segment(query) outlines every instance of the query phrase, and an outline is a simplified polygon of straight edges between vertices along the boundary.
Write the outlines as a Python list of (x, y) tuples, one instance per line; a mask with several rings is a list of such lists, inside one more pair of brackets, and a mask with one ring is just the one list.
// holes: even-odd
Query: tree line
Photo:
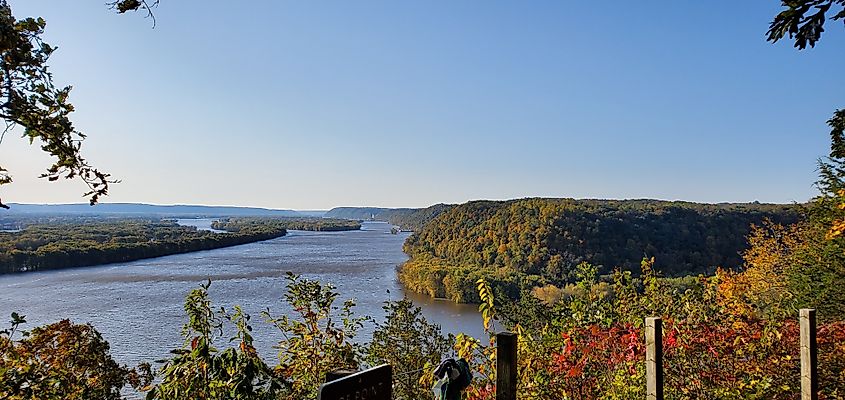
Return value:
[(282, 237), (288, 232), (284, 229), (276, 226), (255, 224), (239, 231), (220, 234), (191, 227), (178, 225), (175, 221), (147, 219), (125, 219), (121, 220), (105, 220), (69, 221), (30, 225), (18, 232), (0, 232), (0, 273), (57, 269), (133, 261), (142, 259), (203, 250), (208, 250)]
[(362, 227), (359, 222), (345, 219), (327, 218), (301, 218), (279, 217), (275, 218), (259, 217), (240, 217), (236, 218), (223, 218), (212, 222), (212, 228), (234, 232), (239, 232), (242, 230), (250, 230), (257, 226), (265, 227), (270, 226), (277, 229), (296, 230), (319, 231), (341, 231), (358, 230)]
[(643, 256), (656, 257), (659, 269), (669, 276), (712, 274), (718, 266), (736, 268), (742, 264), (741, 254), (752, 226), (767, 221), (790, 223), (799, 220), (800, 206), (765, 204), (704, 204), (650, 200), (589, 200), (531, 198), (509, 201), (476, 201), (452, 207), (427, 223), (406, 241), (404, 249), (411, 259), (401, 267), (401, 281), (412, 290), (458, 301), (477, 301), (474, 282), (481, 277), (493, 279), (514, 295), (524, 289), (551, 283), (561, 285), (576, 280), (576, 266), (584, 261), (597, 266), (600, 274), (608, 274), (615, 268), (635, 271)]
[(409, 231), (418, 231), (429, 222), (444, 212), (455, 206), (441, 203), (424, 208), (407, 210), (395, 210), (386, 214), (387, 221), (392, 224), (398, 226), (403, 230)]
[(142, 259), (238, 245), (277, 238), (286, 235), (288, 229), (320, 231), (360, 230), (360, 224), (354, 221), (316, 218), (276, 218), (262, 217), (227, 218), (212, 222), (212, 228), (226, 232), (218, 233), (180, 225), (173, 220), (138, 218), (110, 218), (55, 216), (26, 216), (22, 217), (7, 217), (0, 219), (0, 223), (7, 228), (21, 227), (20, 232), (16, 229), (0, 233), (0, 273), (57, 269), (133, 261)]

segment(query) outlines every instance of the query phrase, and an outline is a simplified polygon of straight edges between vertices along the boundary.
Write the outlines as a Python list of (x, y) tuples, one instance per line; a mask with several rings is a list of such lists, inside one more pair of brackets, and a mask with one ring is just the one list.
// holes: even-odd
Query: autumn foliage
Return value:
[[(519, 398), (532, 399), (617, 399), (645, 398), (645, 343), (642, 316), (652, 315), (664, 317), (664, 370), (666, 399), (795, 399), (800, 392), (799, 331), (796, 315), (786, 319), (768, 319), (749, 317), (744, 309), (731, 310), (712, 298), (720, 296), (719, 288), (727, 284), (717, 278), (701, 279), (701, 288), (677, 292), (646, 270), (650, 264), (648, 259), (642, 264), (647, 273), (645, 281), (639, 284), (619, 279), (613, 287), (614, 295), (589, 301), (568, 299), (554, 306), (560, 318), (547, 319), (541, 327), (526, 328), (518, 324), (509, 328), (519, 333)], [(820, 325), (817, 334), (821, 380), (820, 399), (838, 399), (845, 395), (845, 324), (840, 321)], [(468, 399), (495, 399), (495, 372), (490, 369), (495, 359), (495, 343), (485, 347), (476, 341), (474, 364), (479, 371), (476, 385), (470, 389)], [(488, 318), (494, 319), (498, 316), (488, 312)]]
[(137, 370), (118, 365), (109, 354), (109, 345), (92, 326), (72, 323), (66, 320), (36, 328), (29, 332), (17, 332), (25, 336), (19, 340), (15, 338), (16, 329), (25, 322), (24, 317), (12, 314), (12, 329), (0, 331), (0, 398), (11, 400), (38, 399), (61, 399), (76, 400), (99, 399), (121, 399), (120, 391), (124, 386), (131, 385), (138, 388), (150, 383), (149, 365), (143, 365)]

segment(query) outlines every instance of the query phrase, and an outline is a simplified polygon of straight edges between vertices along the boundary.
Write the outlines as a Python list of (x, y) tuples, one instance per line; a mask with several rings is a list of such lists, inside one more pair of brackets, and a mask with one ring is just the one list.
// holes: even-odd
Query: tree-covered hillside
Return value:
[(790, 205), (750, 204), (703, 204), (649, 200), (588, 200), (532, 198), (508, 201), (476, 201), (452, 207), (429, 222), (406, 242), (405, 250), (411, 258), (402, 268), (401, 279), (411, 290), (466, 301), (462, 293), (473, 293), (473, 282), (480, 276), (495, 276), (497, 281), (508, 282), (515, 290), (548, 282), (559, 283), (575, 280), (576, 265), (584, 261), (598, 266), (601, 273), (610, 273), (615, 266), (625, 270), (636, 270), (644, 256), (657, 258), (656, 268), (671, 276), (713, 272), (717, 266), (736, 268), (742, 263), (740, 252), (747, 247), (746, 239), (752, 224), (759, 224), (766, 219), (781, 223), (789, 223), (798, 220), (799, 207)]
[(444, 212), (455, 206), (440, 203), (426, 208), (418, 209), (400, 209), (387, 213), (389, 222), (394, 225), (399, 226), (402, 230), (411, 231), (419, 231), (429, 222)]

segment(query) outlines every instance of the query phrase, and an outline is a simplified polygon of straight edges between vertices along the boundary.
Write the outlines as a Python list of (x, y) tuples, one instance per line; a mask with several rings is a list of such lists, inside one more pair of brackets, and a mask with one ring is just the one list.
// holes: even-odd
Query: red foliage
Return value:
[(643, 337), (640, 329), (629, 324), (603, 329), (597, 325), (574, 329), (567, 333), (562, 334), (562, 346), (551, 350), (551, 363), (548, 367), (550, 374), (554, 379), (544, 388), (539, 388), (537, 392), (546, 396), (564, 396), (574, 399), (592, 399), (601, 397), (616, 375), (620, 373), (632, 376), (637, 376), (637, 364), (644, 359), (645, 346)]

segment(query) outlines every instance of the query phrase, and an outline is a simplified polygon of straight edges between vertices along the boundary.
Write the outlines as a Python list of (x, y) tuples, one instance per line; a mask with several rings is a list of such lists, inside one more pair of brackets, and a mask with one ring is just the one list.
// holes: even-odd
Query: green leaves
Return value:
[[(21, 316), (15, 312), (11, 312), (11, 318), (10, 323), (11, 327), (8, 329), (0, 330), (0, 339), (2, 339), (2, 336), (6, 336), (7, 340), (12, 340), (15, 332), (17, 328), (21, 325), (26, 323), (25, 316)], [(27, 336), (29, 334), (26, 332), (24, 332), (24, 336)]]
[(831, 8), (838, 8), (839, 12), (834, 15), (829, 19), (836, 21), (845, 18), (845, 0), (791, 0), (782, 2), (783, 6), (787, 8), (776, 15), (771, 23), (767, 32), (767, 41), (776, 42), (786, 37), (794, 41), (794, 46), (800, 50), (809, 46), (814, 47), (824, 31), (824, 25)]
[(262, 313), (265, 319), (280, 330), (284, 338), (278, 345), (279, 365), (275, 368), (284, 380), (287, 388), (280, 398), (294, 400), (316, 398), (318, 386), (324, 382), (326, 373), (340, 369), (358, 369), (363, 349), (360, 345), (351, 341), (368, 318), (353, 317), (354, 301), (346, 300), (341, 307), (334, 306), (338, 296), (334, 286), (303, 278), (291, 272), (286, 272), (286, 291), (283, 297), (297, 315), (294, 319), (286, 315), (279, 317), (273, 317), (268, 309)]
[(481, 300), (481, 303), (478, 308), (482, 315), (484, 327), (486, 331), (490, 331), (491, 324), (495, 317), (494, 296), (492, 290), (485, 280), (483, 278), (476, 281), (478, 293)]
[[(148, 389), (147, 399), (175, 399), (192, 398), (209, 400), (238, 399), (272, 399), (283, 388), (283, 383), (271, 368), (262, 361), (253, 346), (252, 328), (248, 323), (251, 317), (238, 306), (234, 307), (234, 313), (228, 314), (224, 308), (214, 312), (207, 292), (212, 282), (208, 281), (192, 291), (186, 298), (184, 309), (188, 316), (188, 321), (183, 329), (185, 343), (182, 348), (173, 350), (174, 357), (164, 361), (164, 366), (157, 372), (161, 379), (160, 383)], [(237, 346), (220, 351), (213, 344), (222, 337), (224, 321), (233, 324), (237, 333), (229, 342), (238, 342)]]
[(827, 122), (831, 129), (830, 135), (831, 139), (831, 147), (830, 158), (835, 159), (845, 159), (845, 109), (840, 109), (835, 111), (833, 116)]
[(377, 322), (370, 344), (366, 348), (366, 361), (370, 366), (388, 363), (393, 366), (394, 390), (394, 398), (398, 400), (413, 400), (430, 398), (430, 388), (433, 383), (433, 370), (449, 352), (453, 338), (443, 337), (439, 326), (428, 322), (422, 314), (422, 310), (406, 298), (401, 300), (385, 302), (383, 308), (387, 314), (384, 323)]
[(25, 316), (22, 316), (15, 312), (11, 312), (11, 324), (14, 325), (20, 325), (26, 323)]

